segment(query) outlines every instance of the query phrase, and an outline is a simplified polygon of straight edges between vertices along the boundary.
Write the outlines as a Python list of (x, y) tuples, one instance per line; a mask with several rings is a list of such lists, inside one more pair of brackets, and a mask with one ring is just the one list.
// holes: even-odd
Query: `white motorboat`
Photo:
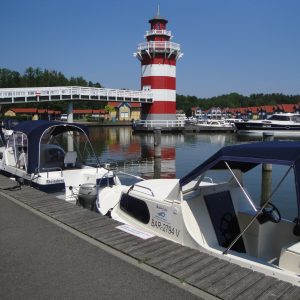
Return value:
[(235, 126), (239, 135), (243, 135), (262, 136), (263, 132), (272, 132), (274, 136), (282, 137), (289, 136), (300, 136), (300, 114), (292, 113), (275, 113), (268, 118), (263, 120), (248, 120), (241, 122), (235, 122)]
[(234, 127), (233, 124), (224, 119), (206, 119), (204, 120), (197, 120), (199, 121), (195, 124), (193, 125), (196, 127), (196, 131), (203, 132), (230, 132), (234, 131)]
[(0, 172), (7, 176), (15, 178), (38, 189), (61, 196), (67, 201), (80, 202), (80, 195), (88, 193), (92, 190), (99, 189), (104, 186), (118, 184), (120, 183), (119, 179), (110, 171), (105, 168), (101, 167), (89, 140), (88, 135), (87, 127), (78, 124), (74, 124), (40, 120), (38, 121), (27, 121), (19, 123), (14, 129), (5, 146), (1, 147), (0, 164)]
[(198, 122), (187, 122), (185, 128), (186, 131), (199, 132), (233, 132), (235, 129), (233, 122), (229, 122), (225, 119), (200, 119), (196, 121)]
[[(300, 285), (300, 164), (300, 142), (281, 142), (275, 141), (236, 145), (224, 147), (210, 158), (181, 179), (154, 179), (141, 181), (131, 186), (114, 186), (104, 188), (99, 195), (97, 205), (102, 214), (111, 215), (112, 218), (147, 232), (173, 241), (180, 244), (209, 253), (223, 259), (239, 265), (295, 284)], [(245, 187), (245, 179), (250, 172), (257, 172), (262, 173), (260, 168), (261, 164), (271, 164), (283, 172), (280, 179), (273, 174), (278, 181), (272, 192), (267, 192), (268, 196), (261, 205)], [(273, 200), (279, 188), (283, 188), (288, 178), (290, 178), (294, 172), (294, 180), (288, 181), (288, 199), (279, 199), (275, 206)], [(281, 216), (287, 206), (292, 206), (294, 215), (290, 220)], [(262, 181), (263, 175), (253, 177)], [(255, 186), (255, 192), (260, 186), (261, 182)], [(293, 190), (291, 182), (296, 183)]]
[(208, 119), (204, 120), (199, 120), (197, 124), (196, 125), (207, 127), (217, 127), (222, 128), (227, 127), (231, 128), (232, 127), (231, 123), (224, 119)]

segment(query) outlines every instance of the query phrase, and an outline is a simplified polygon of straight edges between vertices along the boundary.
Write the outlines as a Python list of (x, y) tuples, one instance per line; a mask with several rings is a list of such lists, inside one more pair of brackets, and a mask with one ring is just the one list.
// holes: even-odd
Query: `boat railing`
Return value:
[(210, 183), (214, 183), (213, 178), (206, 176), (204, 178), (203, 176), (203, 181), (210, 182)]
[(153, 172), (154, 160), (154, 158), (150, 157), (149, 158), (145, 158), (134, 160), (118, 161), (110, 160), (112, 161), (107, 161), (104, 163), (99, 162), (101, 166), (105, 168), (118, 173), (119, 172), (125, 172), (133, 174), (140, 174), (149, 173)]
[[(98, 190), (101, 185), (102, 181), (102, 180), (106, 179), (107, 183), (107, 187), (111, 186), (110, 185), (110, 181), (109, 181), (111, 177), (114, 179), (114, 182), (116, 178), (116, 174), (113, 172), (109, 170), (107, 170), (107, 172), (101, 177), (99, 182), (97, 184)], [(108, 176), (111, 174), (112, 174), (112, 176)]]
[[(151, 193), (151, 196), (155, 197), (154, 193), (153, 192), (150, 188), (136, 184), (134, 184), (128, 189), (127, 194), (127, 195), (136, 187), (137, 187), (147, 190)], [(142, 191), (136, 190), (135, 191), (143, 193)]]

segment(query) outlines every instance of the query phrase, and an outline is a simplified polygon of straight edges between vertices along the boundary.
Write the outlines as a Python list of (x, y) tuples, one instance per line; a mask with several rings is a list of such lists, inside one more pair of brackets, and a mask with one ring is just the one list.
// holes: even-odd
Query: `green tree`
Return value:
[(104, 108), (104, 109), (106, 113), (110, 113), (115, 111), (115, 108), (109, 105), (106, 105)]

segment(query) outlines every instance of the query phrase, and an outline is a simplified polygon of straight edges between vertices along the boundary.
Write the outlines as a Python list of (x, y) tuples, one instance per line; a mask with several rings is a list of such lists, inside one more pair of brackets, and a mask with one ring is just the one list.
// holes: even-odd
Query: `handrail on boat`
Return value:
[[(146, 189), (146, 190), (150, 191), (151, 194), (154, 198), (155, 196), (153, 192), (150, 188), (142, 186), (137, 184), (133, 184), (129, 189), (127, 192), (127, 196), (128, 195), (130, 191), (134, 189), (134, 187), (137, 187), (135, 186), (142, 188)], [(138, 192), (142, 192), (137, 190), (136, 190)]]

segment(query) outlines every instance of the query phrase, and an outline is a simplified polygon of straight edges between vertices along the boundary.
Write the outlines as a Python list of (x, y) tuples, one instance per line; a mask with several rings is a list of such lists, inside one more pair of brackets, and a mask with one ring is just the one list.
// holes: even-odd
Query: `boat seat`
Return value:
[(25, 152), (21, 152), (18, 158), (17, 165), (17, 167), (22, 169), (26, 169), (26, 163), (27, 157)]
[(75, 151), (70, 151), (66, 152), (64, 159), (64, 166), (67, 167), (74, 167), (76, 163), (77, 157), (77, 152)]
[(296, 242), (298, 243), (293, 243), (286, 246), (282, 248), (279, 261), (279, 266), (280, 268), (288, 270), (297, 274), (300, 274), (300, 242)]

